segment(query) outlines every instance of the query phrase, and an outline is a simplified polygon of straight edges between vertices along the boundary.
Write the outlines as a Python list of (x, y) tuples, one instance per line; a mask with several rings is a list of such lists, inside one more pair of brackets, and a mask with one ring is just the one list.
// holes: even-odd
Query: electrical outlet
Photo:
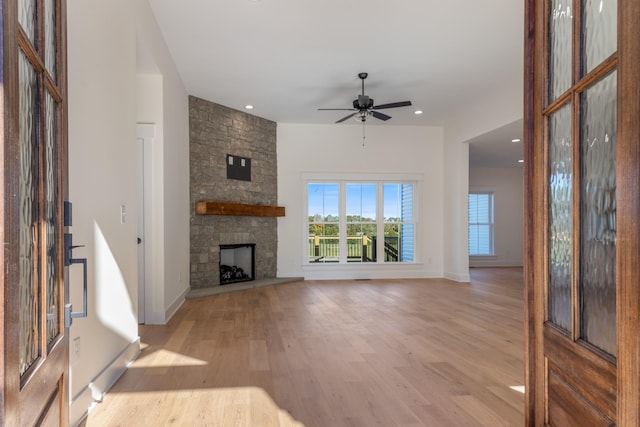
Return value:
[(72, 344), (71, 355), (72, 363), (74, 363), (78, 361), (80, 357), (80, 337), (75, 337), (73, 340)]

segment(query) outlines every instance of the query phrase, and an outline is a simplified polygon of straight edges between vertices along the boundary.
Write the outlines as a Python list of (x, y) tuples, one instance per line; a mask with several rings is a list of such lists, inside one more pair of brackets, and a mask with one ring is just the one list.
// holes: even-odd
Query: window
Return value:
[(338, 262), (340, 258), (339, 246), (339, 185), (334, 183), (317, 183), (308, 185), (308, 218), (309, 240), (309, 262)]
[(469, 193), (468, 206), (468, 237), (469, 255), (494, 255), (494, 249), (493, 245), (494, 239), (493, 193), (489, 192)]
[(308, 263), (369, 263), (414, 262), (414, 232), (415, 228), (413, 206), (415, 184), (410, 183), (360, 182), (315, 182), (307, 184), (307, 222), (308, 226), (307, 259)]

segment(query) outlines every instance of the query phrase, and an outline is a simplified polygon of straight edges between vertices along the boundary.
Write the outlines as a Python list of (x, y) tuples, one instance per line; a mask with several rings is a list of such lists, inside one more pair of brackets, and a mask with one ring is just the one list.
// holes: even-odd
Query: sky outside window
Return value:
[(335, 183), (310, 183), (308, 186), (308, 216), (315, 222), (337, 222), (339, 219), (339, 184)]

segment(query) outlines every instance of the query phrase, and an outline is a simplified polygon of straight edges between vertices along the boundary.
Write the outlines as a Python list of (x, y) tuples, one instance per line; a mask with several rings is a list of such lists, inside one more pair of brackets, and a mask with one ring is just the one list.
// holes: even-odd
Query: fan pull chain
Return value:
[(362, 147), (364, 148), (365, 146), (365, 141), (366, 137), (365, 132), (365, 123), (363, 119), (362, 123), (363, 137)]

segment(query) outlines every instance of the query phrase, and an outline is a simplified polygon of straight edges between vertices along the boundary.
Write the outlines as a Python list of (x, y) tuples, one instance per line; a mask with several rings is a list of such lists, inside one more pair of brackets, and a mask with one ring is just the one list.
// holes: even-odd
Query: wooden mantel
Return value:
[(280, 217), (285, 216), (285, 208), (280, 206), (255, 205), (249, 204), (242, 204), (222, 202), (203, 201), (199, 202), (196, 202), (195, 209), (197, 215), (221, 215), (244, 216), (273, 217)]

